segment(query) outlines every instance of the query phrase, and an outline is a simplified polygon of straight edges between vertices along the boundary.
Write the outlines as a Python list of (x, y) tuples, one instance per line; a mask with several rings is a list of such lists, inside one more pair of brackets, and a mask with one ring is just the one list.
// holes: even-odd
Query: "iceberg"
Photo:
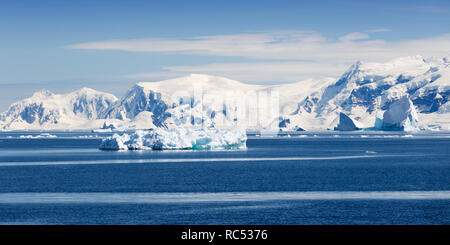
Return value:
[(47, 138), (58, 138), (56, 137), (58, 136), (47, 133), (42, 133), (36, 136), (30, 135), (20, 135), (19, 138), (26, 139), (30, 139)]
[(412, 131), (418, 129), (418, 116), (413, 104), (411, 100), (406, 96), (404, 96), (391, 104), (388, 110), (384, 111), (382, 118), (377, 117), (375, 123), (375, 129), (379, 130), (390, 131)]
[(152, 130), (138, 130), (131, 134), (127, 134), (125, 133), (121, 135), (117, 134), (103, 139), (99, 147), (102, 150), (186, 150), (205, 150), (228, 149), (242, 149), (246, 148), (247, 135), (245, 129), (233, 130), (212, 130), (201, 128), (178, 128), (164, 129), (159, 128)]
[(124, 131), (128, 128), (122, 126), (115, 123), (109, 123), (105, 121), (102, 126), (98, 129), (93, 129), (92, 132), (97, 133), (109, 132), (120, 131)]
[(351, 131), (360, 130), (360, 128), (356, 126), (354, 121), (348, 116), (344, 113), (341, 112), (339, 115), (339, 121), (338, 125), (333, 129), (336, 131)]
[(117, 125), (113, 123), (109, 123), (109, 124), (105, 121), (102, 127), (100, 128), (103, 129), (109, 129), (114, 130), (118, 128), (118, 127)]

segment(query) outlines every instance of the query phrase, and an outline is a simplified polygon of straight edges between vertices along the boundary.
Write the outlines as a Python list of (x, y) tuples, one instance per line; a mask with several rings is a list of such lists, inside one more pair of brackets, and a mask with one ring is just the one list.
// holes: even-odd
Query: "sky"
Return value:
[(135, 83), (141, 81), (157, 81), (197, 73), (222, 76), (247, 83), (271, 84), (301, 81), (308, 78), (338, 77), (356, 61), (381, 62), (404, 56), (417, 55), (438, 57), (450, 54), (450, 0), (368, 1), (359, 0), (313, 1), (258, 0), (236, 1), (232, 0), (222, 1), (177, 1), (173, 0), (157, 1), (99, 1), (44, 1), (0, 0), (0, 111), (4, 111), (12, 102), (31, 96), (34, 90), (47, 89), (57, 93), (68, 92), (83, 87), (89, 87), (121, 96)]

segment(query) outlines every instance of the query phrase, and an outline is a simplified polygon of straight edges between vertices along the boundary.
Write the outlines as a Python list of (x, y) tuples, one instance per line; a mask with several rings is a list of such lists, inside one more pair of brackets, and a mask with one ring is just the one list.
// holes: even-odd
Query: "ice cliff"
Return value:
[(418, 115), (411, 100), (406, 96), (405, 96), (393, 102), (389, 107), (381, 116), (376, 118), (375, 129), (379, 130), (390, 131), (411, 131), (418, 130)]

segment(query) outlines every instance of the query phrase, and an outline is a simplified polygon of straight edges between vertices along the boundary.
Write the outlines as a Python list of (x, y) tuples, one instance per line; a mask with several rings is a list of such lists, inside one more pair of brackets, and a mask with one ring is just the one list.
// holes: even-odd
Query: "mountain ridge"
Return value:
[[(174, 127), (178, 126), (191, 127), (200, 125), (213, 128), (241, 127), (252, 128), (265, 128), (260, 125), (251, 125), (236, 117), (239, 106), (227, 104), (227, 99), (232, 100), (245, 99), (246, 103), (251, 103), (249, 98), (255, 94), (267, 96), (279, 93), (280, 115), (263, 111), (256, 115), (269, 114), (267, 121), (289, 129), (325, 130), (334, 128), (342, 112), (359, 127), (369, 128), (374, 127), (378, 118), (400, 100), (411, 101), (415, 114), (413, 121), (418, 120), (417, 127), (423, 129), (433, 129), (450, 130), (450, 113), (448, 100), (450, 100), (450, 57), (426, 59), (420, 56), (408, 56), (381, 63), (356, 61), (340, 78), (308, 79), (294, 83), (274, 85), (259, 85), (247, 84), (227, 78), (202, 74), (191, 74), (187, 76), (155, 82), (140, 82), (135, 85), (119, 100), (113, 95), (87, 88), (83, 88), (67, 94), (59, 95), (46, 90), (36, 92), (30, 97), (12, 104), (4, 113), (0, 114), (0, 128), (9, 129), (28, 129), (73, 127), (96, 128), (99, 123), (89, 123), (89, 121), (112, 121), (127, 126), (142, 127), (146, 125), (153, 127)], [(78, 123), (71, 124), (71, 120), (77, 121), (81, 118), (84, 124)]]

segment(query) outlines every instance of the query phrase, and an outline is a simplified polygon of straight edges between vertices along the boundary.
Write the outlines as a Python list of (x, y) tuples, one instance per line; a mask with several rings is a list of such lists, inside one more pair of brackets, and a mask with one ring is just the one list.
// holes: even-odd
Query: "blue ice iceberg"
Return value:
[(337, 126), (335, 127), (334, 128), (335, 131), (351, 131), (360, 130), (360, 128), (356, 126), (354, 121), (348, 116), (345, 114), (341, 112), (339, 115), (339, 122)]
[(411, 131), (418, 130), (418, 116), (414, 106), (411, 100), (406, 96), (405, 96), (392, 103), (388, 109), (383, 113), (381, 117), (377, 117), (375, 123), (375, 130), (392, 131)]

